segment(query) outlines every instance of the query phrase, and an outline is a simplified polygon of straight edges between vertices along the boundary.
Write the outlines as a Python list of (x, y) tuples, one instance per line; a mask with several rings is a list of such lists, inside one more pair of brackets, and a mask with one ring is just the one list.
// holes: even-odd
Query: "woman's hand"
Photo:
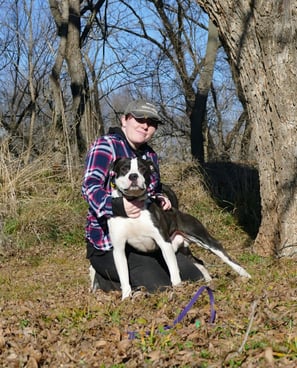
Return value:
[(162, 208), (162, 209), (166, 211), (166, 210), (170, 210), (172, 207), (171, 201), (170, 201), (168, 197), (162, 195), (158, 195), (158, 200), (160, 201), (160, 205)]
[[(125, 198), (123, 198), (123, 203), (126, 214), (129, 218), (138, 218), (140, 215), (142, 209), (143, 211), (144, 205), (144, 201), (136, 200), (129, 201)], [(170, 210), (172, 207), (172, 205), (168, 197), (162, 195), (158, 195), (158, 199), (160, 203), (161, 208), (166, 211), (166, 210)]]
[(135, 200), (129, 201), (125, 198), (123, 198), (123, 202), (124, 208), (126, 213), (129, 218), (138, 218), (140, 215), (141, 211), (144, 207), (144, 201)]

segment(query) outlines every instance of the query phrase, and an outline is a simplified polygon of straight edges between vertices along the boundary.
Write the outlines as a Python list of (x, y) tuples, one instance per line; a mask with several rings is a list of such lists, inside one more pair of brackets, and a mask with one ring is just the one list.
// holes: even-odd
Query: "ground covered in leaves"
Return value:
[[(17, 209), (12, 216), (6, 216), (3, 227), (5, 234), (13, 241), (0, 246), (0, 367), (42, 367), (98, 367), (102, 368), (143, 367), (261, 367), (297, 367), (297, 277), (296, 260), (263, 258), (252, 253), (252, 241), (238, 225), (231, 215), (214, 204), (203, 190), (199, 194), (196, 173), (182, 180), (185, 185), (176, 187), (183, 209), (198, 217), (217, 238), (221, 240), (230, 254), (253, 276), (249, 282), (238, 277), (231, 269), (214, 256), (197, 248), (192, 248), (193, 253), (203, 259), (213, 279), (211, 286), (215, 297), (216, 320), (210, 325), (210, 299), (205, 291), (178, 325), (166, 330), (204, 283), (187, 284), (151, 295), (141, 293), (128, 300), (121, 301), (120, 292), (89, 292), (88, 270), (83, 237), (83, 226), (86, 209), (81, 200), (79, 190), (75, 192), (61, 179), (50, 176), (42, 171), (35, 180), (19, 180), (21, 189), (17, 204)], [(134, 339), (129, 338), (132, 331), (135, 335)]]
[[(208, 294), (204, 292), (182, 321), (172, 329), (165, 330), (163, 326), (170, 325), (202, 284), (187, 284), (182, 287), (151, 295), (141, 294), (130, 300), (121, 301), (119, 292), (106, 293), (99, 291), (93, 294), (88, 292), (87, 263), (84, 259), (84, 248), (75, 246), (71, 248), (62, 246), (51, 249), (19, 251), (2, 260), (1, 273), (0, 367), (175, 367), (297, 367), (297, 314), (296, 267), (293, 261), (275, 261), (248, 255), (240, 258), (253, 276), (253, 281), (243, 282), (212, 256), (206, 256), (212, 273), (215, 277), (212, 285), (215, 298), (216, 320), (214, 324), (209, 324), (210, 308)], [(136, 339), (129, 339), (128, 331), (137, 333)]]

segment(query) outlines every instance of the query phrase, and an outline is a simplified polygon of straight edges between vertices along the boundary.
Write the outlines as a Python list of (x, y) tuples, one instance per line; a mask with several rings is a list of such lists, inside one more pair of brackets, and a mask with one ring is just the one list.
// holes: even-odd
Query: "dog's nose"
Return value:
[(131, 173), (129, 176), (129, 180), (132, 181), (136, 181), (138, 177), (138, 174), (136, 173)]

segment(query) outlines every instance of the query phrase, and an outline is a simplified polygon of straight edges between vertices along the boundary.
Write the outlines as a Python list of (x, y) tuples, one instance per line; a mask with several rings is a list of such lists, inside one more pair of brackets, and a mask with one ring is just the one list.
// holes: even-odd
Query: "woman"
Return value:
[[(157, 170), (151, 177), (151, 182), (148, 189), (148, 195), (155, 196), (160, 200), (160, 204), (164, 210), (170, 210), (171, 202), (162, 192), (157, 155), (148, 143), (153, 136), (162, 120), (154, 104), (141, 100), (137, 100), (130, 103), (125, 110), (124, 114), (121, 118), (121, 128), (111, 128), (108, 134), (102, 136), (95, 141), (88, 152), (82, 189), (83, 196), (89, 205), (86, 228), (87, 256), (96, 272), (96, 286), (105, 291), (114, 290), (120, 290), (119, 278), (115, 266), (112, 253), (113, 247), (110, 240), (107, 223), (107, 219), (113, 216), (121, 216), (135, 218), (139, 216), (143, 203), (137, 200), (129, 201), (124, 198), (112, 198), (111, 193), (109, 170), (111, 165), (117, 158), (126, 157), (141, 157), (148, 160), (152, 160)], [(132, 290), (144, 286), (150, 293), (171, 285), (168, 270), (160, 250), (152, 253), (143, 253), (136, 250), (127, 244), (126, 249), (130, 279)], [(202, 274), (195, 266), (189, 258), (178, 252), (177, 259), (182, 280), (197, 280), (203, 278)]]

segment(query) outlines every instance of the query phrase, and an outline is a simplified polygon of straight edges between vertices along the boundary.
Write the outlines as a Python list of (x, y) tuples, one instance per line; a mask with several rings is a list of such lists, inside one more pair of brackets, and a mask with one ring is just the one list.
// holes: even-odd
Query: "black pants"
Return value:
[[(128, 245), (126, 247), (126, 254), (128, 263), (130, 282), (132, 289), (139, 287), (145, 287), (150, 293), (158, 290), (162, 290), (171, 285), (169, 273), (167, 266), (163, 258), (161, 250), (151, 253), (146, 253), (140, 252)], [(118, 274), (114, 264), (113, 253), (112, 251), (105, 252), (96, 250), (91, 244), (87, 244), (87, 257), (98, 275), (98, 279), (101, 289), (105, 291), (116, 290), (120, 290), (120, 284)], [(203, 278), (202, 274), (188, 257), (181, 253), (177, 252), (177, 261), (179, 268), (182, 281), (195, 281)]]

